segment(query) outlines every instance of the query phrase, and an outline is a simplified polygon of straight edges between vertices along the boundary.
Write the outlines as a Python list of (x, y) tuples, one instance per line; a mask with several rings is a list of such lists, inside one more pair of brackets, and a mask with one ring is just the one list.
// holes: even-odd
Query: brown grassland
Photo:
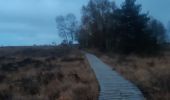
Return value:
[(112, 66), (113, 66), (113, 70), (115, 70), (125, 77), (125, 78), (129, 80), (138, 86), (143, 93), (147, 100), (170, 100), (170, 50), (166, 51), (164, 51), (161, 55), (152, 57), (143, 57), (134, 55), (124, 56), (126, 55), (121, 55), (110, 53), (104, 54), (100, 52), (96, 51), (93, 51), (93, 53), (95, 52), (104, 62)]
[(0, 100), (97, 100), (98, 94), (98, 84), (94, 74), (93, 73), (82, 53), (76, 49), (72, 49), (65, 47), (7, 47), (5, 48), (0, 48), (0, 53), (1, 51), (0, 58)]

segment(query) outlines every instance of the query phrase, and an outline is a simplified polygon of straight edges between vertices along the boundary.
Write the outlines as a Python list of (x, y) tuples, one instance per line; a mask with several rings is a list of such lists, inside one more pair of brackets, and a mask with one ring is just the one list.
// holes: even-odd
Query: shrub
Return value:
[(36, 60), (29, 58), (27, 58), (19, 62), (17, 62), (18, 67), (19, 66), (23, 66), (25, 65), (32, 64), (38, 65), (42, 64), (42, 62), (38, 60)]
[(0, 73), (0, 83), (7, 77), (5, 75)]
[(82, 61), (84, 59), (80, 57), (65, 57), (61, 59), (61, 61), (66, 62), (71, 62), (78, 61)]
[(39, 84), (42, 85), (46, 85), (52, 80), (55, 78), (55, 74), (53, 73), (48, 72), (44, 73), (40, 72), (42, 73), (38, 74), (37, 78), (36, 78)]
[(23, 90), (23, 93), (27, 94), (34, 95), (39, 93), (40, 87), (39, 83), (35, 80), (30, 78), (24, 78), (18, 81), (19, 82), (19, 86), (21, 90), (22, 92)]
[(6, 63), (8, 64), (3, 64), (0, 69), (3, 71), (17, 71), (18, 70), (18, 66), (14, 63)]
[(0, 100), (12, 100), (12, 94), (8, 91), (2, 90), (4, 91), (0, 91)]

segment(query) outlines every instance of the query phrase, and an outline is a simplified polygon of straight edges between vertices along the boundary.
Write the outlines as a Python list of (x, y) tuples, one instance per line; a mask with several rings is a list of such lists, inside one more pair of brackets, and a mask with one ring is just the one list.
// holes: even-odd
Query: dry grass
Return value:
[(147, 99), (150, 100), (170, 100), (170, 52), (166, 52), (164, 55), (155, 57), (141, 57), (133, 55), (126, 56), (122, 56), (114, 54), (107, 54), (107, 56), (103, 54), (99, 53), (97, 53), (103, 61), (113, 66), (113, 70), (115, 70), (121, 74), (126, 78), (136, 84), (141, 90), (144, 94)]
[[(27, 53), (23, 52), (23, 48), (22, 50), (17, 48), (16, 52), (13, 53), (9, 55), (1, 55), (0, 60), (0, 100), (97, 100), (98, 94), (98, 85), (95, 77), (87, 62), (81, 52), (77, 50), (71, 50), (61, 49), (57, 48), (58, 51), (56, 51), (55, 55), (51, 54), (49, 54), (49, 50), (51, 52), (55, 52), (56, 48), (51, 48), (46, 50), (42, 50), (42, 48), (36, 48), (37, 51), (34, 51), (34, 48), (27, 48)], [(5, 48), (6, 52), (11, 52), (6, 48)], [(42, 52), (38, 54), (36, 52)], [(31, 51), (32, 49), (32, 52), (28, 52)]]

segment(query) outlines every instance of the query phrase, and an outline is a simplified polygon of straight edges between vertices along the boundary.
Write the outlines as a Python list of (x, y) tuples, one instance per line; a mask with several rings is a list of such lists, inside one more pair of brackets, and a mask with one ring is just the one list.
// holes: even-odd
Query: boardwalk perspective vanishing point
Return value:
[(100, 86), (100, 91), (99, 100), (145, 100), (144, 96), (143, 95), (139, 89), (133, 84), (129, 81), (124, 78), (119, 74), (111, 69), (111, 67), (110, 67), (101, 61), (100, 59), (93, 55), (88, 53), (86, 53), (86, 56), (90, 64), (90, 65), (95, 73)]

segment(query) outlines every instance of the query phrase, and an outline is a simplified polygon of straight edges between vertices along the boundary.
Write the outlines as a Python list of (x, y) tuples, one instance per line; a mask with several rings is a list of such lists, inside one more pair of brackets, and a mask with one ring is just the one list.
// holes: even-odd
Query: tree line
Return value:
[[(96, 48), (102, 51), (111, 51), (115, 52), (128, 54), (131, 53), (152, 53), (156, 52), (160, 50), (162, 45), (165, 41), (165, 35), (166, 31), (163, 24), (159, 21), (155, 19), (152, 17), (150, 17), (148, 13), (142, 13), (142, 7), (141, 5), (136, 3), (136, 0), (126, 0), (122, 3), (121, 7), (117, 7), (114, 1), (106, 0), (89, 0), (88, 4), (82, 7), (82, 13), (81, 22), (79, 26), (77, 21), (75, 17), (68, 20), (71, 22), (65, 23), (69, 25), (68, 26), (67, 28), (63, 25), (67, 19), (63, 21), (64, 16), (57, 17), (57, 19), (58, 27), (63, 27), (63, 29), (57, 28), (59, 29), (61, 34), (64, 35), (63, 33), (68, 33), (70, 36), (74, 34), (74, 39), (71, 40), (77, 39), (75, 40), (79, 41), (81, 47), (86, 48)], [(67, 32), (65, 32), (61, 30), (65, 30)], [(73, 14), (72, 17), (74, 16)]]

